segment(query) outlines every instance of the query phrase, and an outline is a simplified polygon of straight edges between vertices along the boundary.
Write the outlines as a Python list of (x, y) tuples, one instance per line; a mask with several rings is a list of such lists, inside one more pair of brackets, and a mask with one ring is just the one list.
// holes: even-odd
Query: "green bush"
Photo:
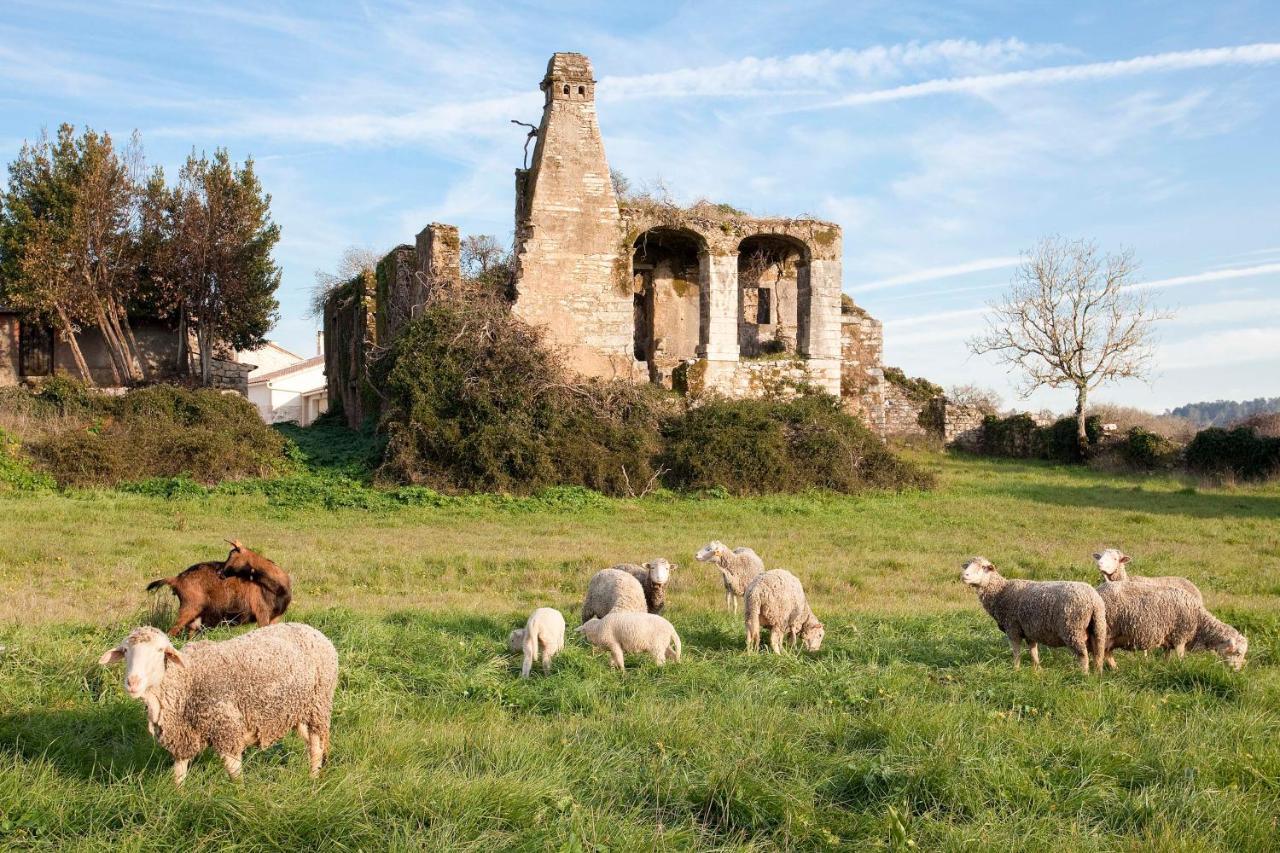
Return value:
[(851, 493), (868, 488), (912, 488), (932, 485), (930, 475), (896, 456), (857, 419), (841, 411), (837, 398), (815, 392), (788, 400), (738, 400), (714, 399), (690, 407), (664, 424), (661, 463), (670, 487), (685, 489), (721, 489), (737, 495), (800, 491), (815, 488)]
[(1251, 428), (1243, 427), (1227, 430), (1215, 426), (1198, 432), (1185, 450), (1186, 465), (1194, 471), (1211, 474), (1230, 474), (1245, 479), (1263, 479), (1280, 472), (1280, 438), (1269, 438), (1260, 436)]
[(1146, 470), (1169, 467), (1176, 461), (1178, 454), (1177, 448), (1169, 439), (1139, 426), (1133, 426), (1128, 430), (1120, 447), (1121, 456), (1128, 465), (1135, 468)]
[(389, 440), (380, 477), (400, 483), (426, 485), (444, 491), (492, 491), (528, 494), (553, 485), (581, 486), (615, 496), (640, 492), (652, 479), (662, 401), (658, 390), (625, 382), (571, 382), (536, 330), (513, 317), (500, 301), (439, 299), (430, 303), (402, 332), (386, 355), (374, 367), (375, 383), (384, 391), (382, 428)]
[(287, 467), (284, 438), (264, 424), (253, 405), (239, 395), (161, 385), (134, 390), (118, 398), (97, 394), (67, 396), (61, 392), (50, 402), (48, 384), (38, 396), (58, 407), (64, 415), (85, 414), (66, 428), (28, 441), (25, 448), (39, 470), (45, 471), (65, 486), (112, 485), (158, 478), (185, 478), (201, 483), (272, 474)]
[[(1037, 440), (1036, 455), (1040, 458), (1065, 463), (1079, 463), (1085, 461), (1078, 440), (1078, 425), (1074, 415), (1058, 419), (1050, 426), (1037, 429)], [(1085, 428), (1087, 445), (1091, 447), (1096, 446), (1102, 435), (1101, 418), (1095, 415), (1086, 417)]]
[(21, 456), (19, 442), (3, 430), (0, 430), (0, 489), (19, 491), (37, 491), (50, 488), (56, 485), (52, 477), (44, 473), (33, 470), (27, 460)]
[[(1077, 424), (1074, 417), (1064, 417), (1045, 427), (1038, 426), (1030, 415), (1023, 413), (1003, 418), (993, 415), (984, 416), (979, 452), (985, 455), (1013, 458), (1035, 458), (1067, 463), (1078, 463), (1084, 461), (1077, 441)], [(1101, 419), (1097, 416), (1089, 416), (1086, 421), (1086, 435), (1089, 446), (1095, 446), (1102, 436)]]

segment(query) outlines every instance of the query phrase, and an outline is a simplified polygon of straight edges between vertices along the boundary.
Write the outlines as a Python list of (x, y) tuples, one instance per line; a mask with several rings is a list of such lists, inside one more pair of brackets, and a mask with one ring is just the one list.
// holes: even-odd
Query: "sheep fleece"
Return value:
[(582, 610), (582, 621), (586, 622), (593, 617), (603, 617), (614, 611), (648, 613), (648, 604), (643, 586), (639, 580), (627, 571), (616, 568), (610, 568), (598, 572), (591, 578)]
[(1105, 614), (1100, 620), (1101, 633), (1109, 630), (1110, 618), (1097, 592), (1086, 583), (1071, 581), (1039, 581), (1005, 579), (996, 590), (979, 590), (980, 602), (1006, 635), (1019, 636), (1024, 640), (1053, 647), (1063, 646), (1080, 651), (1089, 650), (1089, 625), (1095, 614)]
[(1173, 649), (1186, 646), (1192, 642), (1200, 627), (1203, 607), (1197, 599), (1184, 589), (1138, 582), (1135, 577), (1126, 581), (1102, 583), (1098, 589), (1107, 609), (1108, 627), (1108, 651), (1116, 648), (1132, 650)]
[(745, 592), (744, 616), (749, 630), (754, 615), (758, 626), (789, 635), (797, 635), (812, 614), (802, 584), (791, 572), (780, 569), (776, 569), (761, 574), (750, 583)]
[[(751, 548), (741, 547), (732, 550), (733, 556), (725, 559), (722, 564), (718, 559), (715, 563), (723, 570), (722, 575), (726, 586), (736, 596), (744, 596), (747, 586), (757, 577), (765, 571), (763, 560)], [(728, 572), (728, 576), (724, 576), (724, 572)]]
[(269, 746), (302, 723), (322, 734), (326, 747), (333, 699), (338, 677), (338, 658), (334, 646), (320, 631), (300, 623), (283, 623), (254, 630), (235, 638), (221, 642), (203, 641), (188, 644), (180, 651), (184, 664), (168, 666), (158, 692), (158, 713), (150, 726), (157, 741), (179, 760), (191, 760), (209, 745), (222, 754), (238, 754), (245, 745)]

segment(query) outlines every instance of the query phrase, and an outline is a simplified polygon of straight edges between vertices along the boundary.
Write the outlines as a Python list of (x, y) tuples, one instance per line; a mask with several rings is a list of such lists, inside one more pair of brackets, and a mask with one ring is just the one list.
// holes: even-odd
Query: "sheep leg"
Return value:
[(1028, 650), (1031, 660), (1033, 668), (1038, 669), (1040, 668), (1040, 663), (1038, 647), (1038, 643), (1034, 642), (1027, 642)]
[(532, 665), (537, 653), (537, 639), (532, 632), (527, 633), (523, 647), (523, 659), (521, 673), (521, 678), (526, 679), (529, 677)]
[(317, 731), (311, 731), (307, 739), (310, 767), (310, 776), (314, 778), (318, 777), (322, 765), (324, 761), (326, 750), (325, 738)]
[(611, 661), (611, 665), (615, 667), (621, 671), (625, 672), (625, 665), (624, 654), (620, 646), (616, 645), (609, 646)]
[(1185, 644), (1181, 644), (1174, 647), (1173, 651), (1176, 655), (1179, 660), (1183, 659), (1185, 655), (1186, 648)]
[(1011, 650), (1013, 663), (1013, 667), (1016, 671), (1020, 669), (1020, 663), (1022, 640), (1021, 636), (1010, 635), (1009, 639)]
[(650, 652), (657, 666), (664, 666), (666, 659), (666, 642), (662, 643), (655, 643), (651, 648)]
[(1118, 666), (1112, 653), (1108, 651), (1105, 656), (1105, 665), (1114, 671), (1118, 669)]
[(770, 646), (773, 653), (780, 655), (783, 650), (783, 632), (777, 628), (770, 628)]
[(549, 645), (544, 644), (542, 648), (542, 653), (541, 658), (544, 675), (549, 675), (551, 671), (551, 665), (553, 654)]
[(173, 766), (173, 772), (175, 784), (181, 787), (187, 775), (190, 763), (190, 759), (176, 759)]
[(229, 777), (233, 780), (238, 781), (241, 777), (241, 769), (242, 763), (240, 751), (235, 753), (224, 753), (220, 755), (223, 761), (224, 767)]

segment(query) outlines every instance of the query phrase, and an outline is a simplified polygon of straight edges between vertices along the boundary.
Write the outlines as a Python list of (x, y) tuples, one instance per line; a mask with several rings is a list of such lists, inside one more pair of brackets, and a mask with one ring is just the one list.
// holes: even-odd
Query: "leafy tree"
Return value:
[(1087, 449), (1086, 410), (1089, 393), (1100, 385), (1120, 378), (1145, 378), (1152, 362), (1152, 326), (1165, 316), (1150, 305), (1144, 293), (1128, 286), (1136, 267), (1131, 251), (1101, 256), (1095, 242), (1046, 238), (1025, 255), (1006, 296), (990, 306), (986, 332), (970, 340), (969, 347), (976, 354), (992, 353), (1023, 374), (1021, 393), (1026, 396), (1039, 387), (1071, 388), (1076, 395), (1075, 416), (1078, 443), (1082, 453)]
[(146, 378), (129, 321), (129, 310), (138, 299), (138, 221), (140, 197), (137, 178), (143, 160), (136, 136), (122, 153), (117, 151), (110, 136), (87, 129), (77, 138), (73, 126), (64, 123), (53, 140), (44, 134), (36, 144), (25, 144), (9, 169), (10, 179), (0, 216), (0, 282), (6, 302), (52, 324), (70, 348), (78, 370), (87, 382), (92, 379), (75, 335), (87, 324), (97, 328), (105, 341), (115, 384), (133, 383)]
[(242, 350), (260, 347), (277, 317), (278, 304), (275, 295), (282, 274), (270, 255), (281, 234), (269, 215), (270, 196), (264, 193), (250, 159), (237, 168), (225, 149), (217, 149), (212, 158), (190, 155), (180, 172), (177, 185), (170, 189), (154, 182), (148, 189), (148, 221), (154, 221), (161, 232), (154, 253), (154, 280), (170, 306), (179, 313), (182, 326), (195, 327), (202, 385), (211, 385), (211, 366), (219, 344)]

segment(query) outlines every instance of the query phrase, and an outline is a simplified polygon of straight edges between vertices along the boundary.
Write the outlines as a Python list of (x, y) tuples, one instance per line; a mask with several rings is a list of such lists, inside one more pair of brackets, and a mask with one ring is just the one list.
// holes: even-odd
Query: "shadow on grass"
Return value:
[(1197, 518), (1280, 518), (1280, 495), (1207, 493), (1189, 489), (1178, 492), (1149, 491), (1141, 487), (1044, 485), (1013, 482), (999, 490), (1001, 494), (1042, 504), (1083, 509), (1104, 509), (1163, 515), (1181, 515)]
[(121, 704), (95, 708), (23, 711), (0, 715), (0, 755), (12, 755), (28, 762), (45, 760), (62, 772), (86, 779), (104, 778), (111, 782), (144, 771), (166, 770), (173, 759), (147, 732), (145, 713), (140, 703), (136, 708)]

